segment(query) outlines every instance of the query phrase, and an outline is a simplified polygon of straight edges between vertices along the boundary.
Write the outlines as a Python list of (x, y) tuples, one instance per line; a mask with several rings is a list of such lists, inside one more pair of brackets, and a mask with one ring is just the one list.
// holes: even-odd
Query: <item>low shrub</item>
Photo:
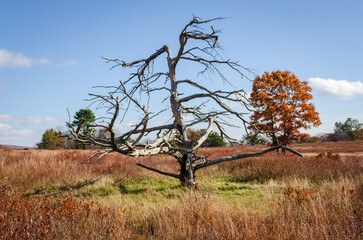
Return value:
[(106, 239), (124, 237), (128, 237), (124, 216), (113, 209), (107, 208), (93, 202), (87, 202), (75, 199), (71, 194), (44, 198), (27, 198), (19, 196), (9, 189), (3, 184), (0, 188), (0, 239)]

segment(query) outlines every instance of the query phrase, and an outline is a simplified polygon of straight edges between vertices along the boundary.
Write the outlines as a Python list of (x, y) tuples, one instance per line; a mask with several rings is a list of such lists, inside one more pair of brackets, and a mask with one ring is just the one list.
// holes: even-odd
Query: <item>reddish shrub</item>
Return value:
[(313, 193), (312, 189), (300, 187), (301, 186), (296, 186), (298, 187), (288, 187), (288, 188), (284, 190), (284, 196), (288, 199), (292, 201), (300, 203), (306, 201), (310, 199)]
[(92, 239), (115, 238), (127, 235), (125, 220), (122, 218), (111, 209), (103, 207), (98, 204), (92, 202), (90, 203), (74, 199), (71, 195), (60, 195), (55, 197), (36, 199), (20, 197), (15, 194), (5, 186), (3, 185), (0, 192), (0, 239)]

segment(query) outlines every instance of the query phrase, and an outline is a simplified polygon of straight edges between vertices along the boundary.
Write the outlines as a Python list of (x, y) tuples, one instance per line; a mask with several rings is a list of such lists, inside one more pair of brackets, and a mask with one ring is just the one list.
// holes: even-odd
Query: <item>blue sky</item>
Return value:
[[(28, 146), (33, 146), (39, 141), (45, 129), (63, 127), (68, 119), (67, 107), (73, 115), (78, 110), (88, 106), (88, 102), (83, 101), (89, 92), (96, 92), (91, 86), (115, 84), (123, 77), (121, 69), (109, 70), (110, 66), (100, 56), (133, 60), (146, 57), (165, 44), (169, 44), (175, 53), (178, 42), (177, 36), (185, 24), (189, 22), (194, 14), (205, 19), (221, 16), (229, 18), (214, 24), (222, 33), (219, 39), (224, 48), (224, 57), (239, 61), (241, 65), (253, 69), (257, 75), (278, 69), (293, 71), (301, 80), (308, 81), (313, 90), (314, 102), (323, 124), (321, 127), (309, 130), (310, 135), (333, 131), (334, 123), (351, 117), (363, 122), (363, 81), (361, 72), (363, 64), (363, 1), (213, 1), (51, 1), (1, 0), (0, 5), (0, 144), (10, 144)], [(252, 83), (246, 80), (238, 82), (239, 86), (250, 92)], [(242, 132), (234, 137), (242, 138)]]

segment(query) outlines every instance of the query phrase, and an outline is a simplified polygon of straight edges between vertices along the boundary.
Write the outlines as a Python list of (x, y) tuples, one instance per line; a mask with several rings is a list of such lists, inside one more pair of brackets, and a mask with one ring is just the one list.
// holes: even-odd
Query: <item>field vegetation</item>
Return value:
[[(295, 144), (291, 147), (303, 153), (306, 157), (302, 158), (288, 154), (269, 153), (261, 157), (238, 160), (209, 167), (198, 172), (198, 187), (192, 191), (182, 186), (179, 180), (161, 175), (136, 166), (136, 162), (170, 172), (178, 172), (179, 165), (173, 157), (157, 155), (135, 159), (112, 153), (97, 161), (86, 158), (96, 150), (17, 150), (5, 148), (0, 148), (0, 239), (358, 239), (362, 238), (363, 160), (363, 141), (339, 142)], [(201, 148), (198, 154), (215, 158), (243, 152), (259, 151), (267, 146), (236, 146), (238, 147)]]

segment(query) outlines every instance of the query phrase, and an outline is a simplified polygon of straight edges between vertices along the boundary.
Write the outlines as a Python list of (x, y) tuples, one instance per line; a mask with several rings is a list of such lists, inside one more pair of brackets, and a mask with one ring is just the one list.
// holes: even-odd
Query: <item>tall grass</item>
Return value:
[(263, 191), (263, 197), (270, 200), (257, 209), (252, 209), (241, 204), (232, 205), (215, 195), (206, 195), (202, 193), (192, 193), (184, 195), (176, 205), (166, 206), (161, 206), (141, 216), (137, 216), (132, 224), (134, 230), (147, 238), (174, 239), (359, 239), (362, 229), (361, 224), (362, 212), (360, 202), (355, 191), (356, 181), (346, 179), (330, 183), (340, 187), (343, 182), (352, 188), (343, 192), (338, 188), (316, 191), (310, 197), (296, 199), (278, 192)]
[[(289, 155), (284, 156), (274, 153), (261, 157), (240, 160), (210, 167), (197, 172), (197, 180), (200, 184), (199, 189), (191, 192), (182, 187), (178, 181), (137, 167), (135, 162), (173, 172), (178, 172), (178, 164), (170, 157), (156, 156), (134, 159), (116, 154), (110, 154), (98, 161), (87, 159), (93, 150), (61, 151), (0, 149), (0, 239), (257, 239), (360, 239), (362, 232), (363, 169), (362, 160), (363, 144), (349, 143), (317, 144), (299, 144), (295, 146), (306, 153), (313, 153), (312, 157), (300, 158)], [(210, 155), (210, 159), (240, 152), (251, 152), (254, 148), (245, 147), (200, 149), (199, 154)], [(340, 148), (341, 152), (332, 150)], [(351, 155), (341, 154), (347, 152)]]

